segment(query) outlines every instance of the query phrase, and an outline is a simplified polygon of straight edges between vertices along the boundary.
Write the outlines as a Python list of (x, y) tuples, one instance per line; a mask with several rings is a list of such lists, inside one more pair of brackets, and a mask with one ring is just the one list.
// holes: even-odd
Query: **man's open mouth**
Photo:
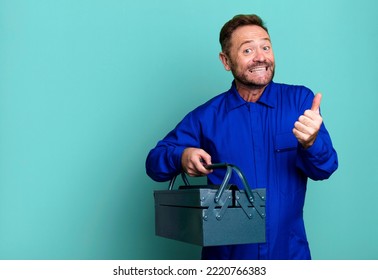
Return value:
[(266, 66), (257, 66), (259, 67), (254, 67), (249, 69), (249, 70), (251, 73), (256, 72), (264, 71), (268, 71), (268, 68), (270, 67)]

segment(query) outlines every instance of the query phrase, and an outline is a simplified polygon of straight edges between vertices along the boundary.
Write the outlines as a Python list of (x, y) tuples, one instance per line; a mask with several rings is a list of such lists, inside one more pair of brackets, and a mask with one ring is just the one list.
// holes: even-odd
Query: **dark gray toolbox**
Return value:
[[(244, 176), (238, 167), (234, 165), (226, 163), (206, 165), (206, 168), (213, 169), (225, 168), (226, 172), (222, 184), (218, 186), (211, 185), (199, 186), (194, 185), (190, 186), (186, 177), (182, 173), (185, 184), (177, 190), (173, 190), (175, 178), (171, 180), (168, 190), (158, 190), (154, 191), (155, 206), (155, 233), (159, 236), (203, 246), (230, 245), (234, 244), (261, 243), (265, 242), (265, 212), (266, 190), (265, 188), (251, 190)], [(234, 185), (229, 185), (228, 183), (234, 170), (241, 180), (244, 186), (244, 190), (240, 190)]]

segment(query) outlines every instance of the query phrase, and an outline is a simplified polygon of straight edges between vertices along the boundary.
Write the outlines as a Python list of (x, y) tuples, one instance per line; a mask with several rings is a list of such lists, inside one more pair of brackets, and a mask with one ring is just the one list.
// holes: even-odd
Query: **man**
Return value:
[[(266, 188), (267, 193), (266, 210), (266, 243), (224, 246), (203, 247), (202, 259), (311, 259), (303, 221), (303, 210), (305, 198), (307, 179), (320, 180), (327, 179), (338, 167), (337, 155), (321, 117), (319, 109), (321, 98), (320, 93), (315, 96), (307, 87), (279, 84), (272, 81), (275, 69), (274, 55), (269, 34), (261, 19), (255, 15), (238, 15), (225, 24), (220, 33), (221, 52), (220, 59), (226, 70), (232, 72), (234, 80), (230, 89), (190, 112), (149, 154), (146, 161), (146, 172), (155, 181), (166, 181), (183, 171), (192, 176), (207, 175), (209, 183), (220, 184), (224, 175), (221, 170), (207, 170), (203, 164), (226, 162), (234, 164), (242, 170), (252, 188)], [(239, 187), (238, 178), (231, 178)]]

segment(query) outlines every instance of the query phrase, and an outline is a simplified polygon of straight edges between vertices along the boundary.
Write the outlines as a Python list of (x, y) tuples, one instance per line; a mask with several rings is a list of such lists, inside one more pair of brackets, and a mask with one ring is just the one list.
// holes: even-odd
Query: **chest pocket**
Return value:
[(274, 148), (276, 153), (282, 153), (296, 150), (298, 145), (298, 142), (296, 138), (292, 132), (287, 132), (285, 133), (281, 133), (276, 135), (275, 140), (275, 144)]

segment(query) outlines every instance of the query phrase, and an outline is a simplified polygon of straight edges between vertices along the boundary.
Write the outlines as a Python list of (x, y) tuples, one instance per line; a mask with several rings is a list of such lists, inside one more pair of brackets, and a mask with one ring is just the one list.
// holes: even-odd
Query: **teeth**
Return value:
[(258, 67), (248, 70), (251, 72), (263, 71), (263, 70), (267, 71), (268, 68), (266, 67)]

